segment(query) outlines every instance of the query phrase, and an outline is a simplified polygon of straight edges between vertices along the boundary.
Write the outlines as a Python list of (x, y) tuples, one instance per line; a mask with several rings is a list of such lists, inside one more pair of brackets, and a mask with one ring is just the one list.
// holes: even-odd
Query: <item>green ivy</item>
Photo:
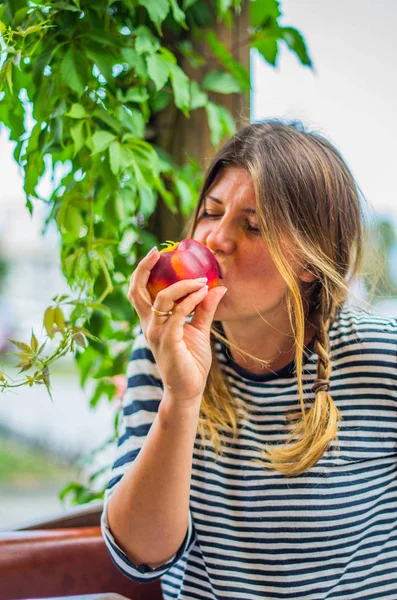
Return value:
[[(47, 336), (40, 344), (33, 331), (29, 343), (14, 341), (22, 377), (17, 382), (0, 372), (1, 391), (23, 385), (45, 385), (51, 394), (50, 364), (72, 351), (81, 375), (81, 386), (90, 378), (97, 381), (90, 403), (94, 407), (104, 398), (112, 402), (115, 392), (112, 377), (125, 371), (139, 319), (127, 298), (129, 279), (136, 264), (154, 244), (160, 243), (150, 231), (148, 224), (160, 201), (165, 203), (170, 211), (188, 217), (192, 212), (203, 177), (198, 165), (190, 156), (182, 166), (157, 143), (156, 125), (159, 115), (173, 105), (188, 119), (193, 111), (205, 109), (214, 147), (237, 129), (232, 114), (216, 100), (215, 94), (250, 94), (250, 76), (246, 68), (235, 59), (216, 34), (216, 27), (220, 22), (231, 28), (242, 8), (242, 0), (185, 0), (181, 6), (176, 0), (52, 0), (42, 3), (8, 0), (0, 6), (1, 59), (0, 66), (0, 122), (7, 127), (15, 144), (14, 158), (23, 170), (27, 209), (32, 213), (38, 201), (47, 204), (47, 215), (44, 230), (54, 222), (59, 232), (62, 270), (70, 289), (70, 294), (54, 297), (43, 318)], [(276, 0), (254, 0), (249, 2), (250, 22), (247, 38), (271, 65), (275, 65), (281, 43), (287, 44), (305, 66), (312, 66), (303, 38), (295, 28), (281, 26), (281, 4)], [(101, 495), (104, 490), (94, 491), (71, 484), (66, 491), (82, 502)], [(50, 197), (39, 197), (39, 182), (49, 170), (55, 184)], [(195, 47), (199, 41), (213, 57), (209, 66)], [(197, 76), (186, 75), (185, 64)]]

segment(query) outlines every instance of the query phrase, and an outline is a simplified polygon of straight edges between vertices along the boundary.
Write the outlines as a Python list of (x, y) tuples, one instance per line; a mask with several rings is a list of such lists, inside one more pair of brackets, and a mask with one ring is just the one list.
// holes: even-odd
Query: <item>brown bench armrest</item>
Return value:
[(8, 600), (68, 596), (106, 592), (118, 593), (132, 600), (162, 600), (159, 581), (148, 584), (139, 584), (125, 577), (114, 565), (108, 553), (99, 527), (77, 527), (73, 528), (4, 532), (0, 532), (0, 600)]

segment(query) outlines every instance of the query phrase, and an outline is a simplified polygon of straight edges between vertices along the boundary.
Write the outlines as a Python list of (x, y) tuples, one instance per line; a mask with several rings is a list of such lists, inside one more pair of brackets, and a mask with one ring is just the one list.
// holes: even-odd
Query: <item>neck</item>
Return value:
[[(230, 350), (233, 360), (244, 369), (256, 374), (264, 374), (278, 370), (287, 365), (295, 358), (296, 345), (288, 317), (286, 314), (284, 318), (272, 319), (272, 324), (261, 320), (258, 324), (257, 318), (251, 323), (246, 321), (242, 322), (224, 321), (222, 323), (227, 339), (241, 349), (268, 363), (267, 365), (243, 355), (232, 347)], [(305, 329), (304, 344), (307, 345), (313, 337), (315, 330), (310, 324)]]

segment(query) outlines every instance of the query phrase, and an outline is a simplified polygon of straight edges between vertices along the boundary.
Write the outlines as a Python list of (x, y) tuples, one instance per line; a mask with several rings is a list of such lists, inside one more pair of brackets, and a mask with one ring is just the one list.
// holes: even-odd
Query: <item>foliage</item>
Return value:
[[(219, 101), (219, 94), (250, 94), (249, 72), (238, 62), (216, 33), (220, 23), (232, 27), (242, 8), (242, 0), (185, 0), (181, 8), (176, 0), (49, 0), (42, 2), (7, 0), (0, 7), (1, 71), (0, 121), (9, 129), (11, 139), (16, 143), (14, 155), (23, 172), (27, 208), (32, 213), (37, 202), (44, 202), (48, 209), (44, 230), (54, 222), (59, 232), (62, 269), (70, 289), (70, 295), (56, 296), (44, 315), (46, 338), (41, 345), (32, 331), (30, 343), (14, 341), (23, 378), (15, 382), (0, 372), (1, 390), (22, 385), (45, 385), (50, 393), (50, 365), (68, 352), (73, 352), (81, 375), (81, 386), (91, 377), (98, 381), (90, 403), (94, 407), (104, 397), (111, 401), (116, 393), (111, 377), (124, 372), (138, 322), (136, 314), (127, 299), (129, 278), (136, 264), (158, 240), (150, 230), (150, 220), (161, 201), (172, 211), (188, 217), (192, 210), (202, 178), (199, 166), (191, 156), (181, 165), (159, 144), (158, 124), (161, 113), (175, 107), (187, 120), (194, 111), (200, 110), (208, 121), (213, 146), (235, 131), (234, 117)], [(253, 0), (249, 2), (250, 26), (246, 40), (272, 65), (276, 65), (280, 45), (285, 43), (305, 66), (312, 66), (303, 38), (295, 28), (281, 25), (281, 9), (278, 0)], [(38, 183), (49, 170), (53, 183), (53, 190), (49, 197), (40, 197)], [(203, 59), (203, 48), (212, 59)]]
[(372, 303), (384, 298), (397, 296), (397, 284), (395, 274), (395, 266), (394, 262), (397, 240), (395, 225), (387, 218), (380, 216), (372, 224), (368, 232), (366, 241), (364, 265), (365, 265), (365, 273), (363, 280), (367, 292)]

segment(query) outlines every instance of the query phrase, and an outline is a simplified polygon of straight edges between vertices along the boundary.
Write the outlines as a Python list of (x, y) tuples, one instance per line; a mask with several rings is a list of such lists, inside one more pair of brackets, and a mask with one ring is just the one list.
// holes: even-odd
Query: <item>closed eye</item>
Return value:
[[(209, 218), (209, 219), (213, 218), (217, 218), (221, 216), (221, 215), (216, 214), (212, 213), (209, 213), (205, 210), (204, 210), (199, 214), (198, 219), (203, 218)], [(246, 220), (245, 223), (246, 230), (254, 234), (260, 234), (260, 230), (256, 227), (252, 226), (248, 220)]]

